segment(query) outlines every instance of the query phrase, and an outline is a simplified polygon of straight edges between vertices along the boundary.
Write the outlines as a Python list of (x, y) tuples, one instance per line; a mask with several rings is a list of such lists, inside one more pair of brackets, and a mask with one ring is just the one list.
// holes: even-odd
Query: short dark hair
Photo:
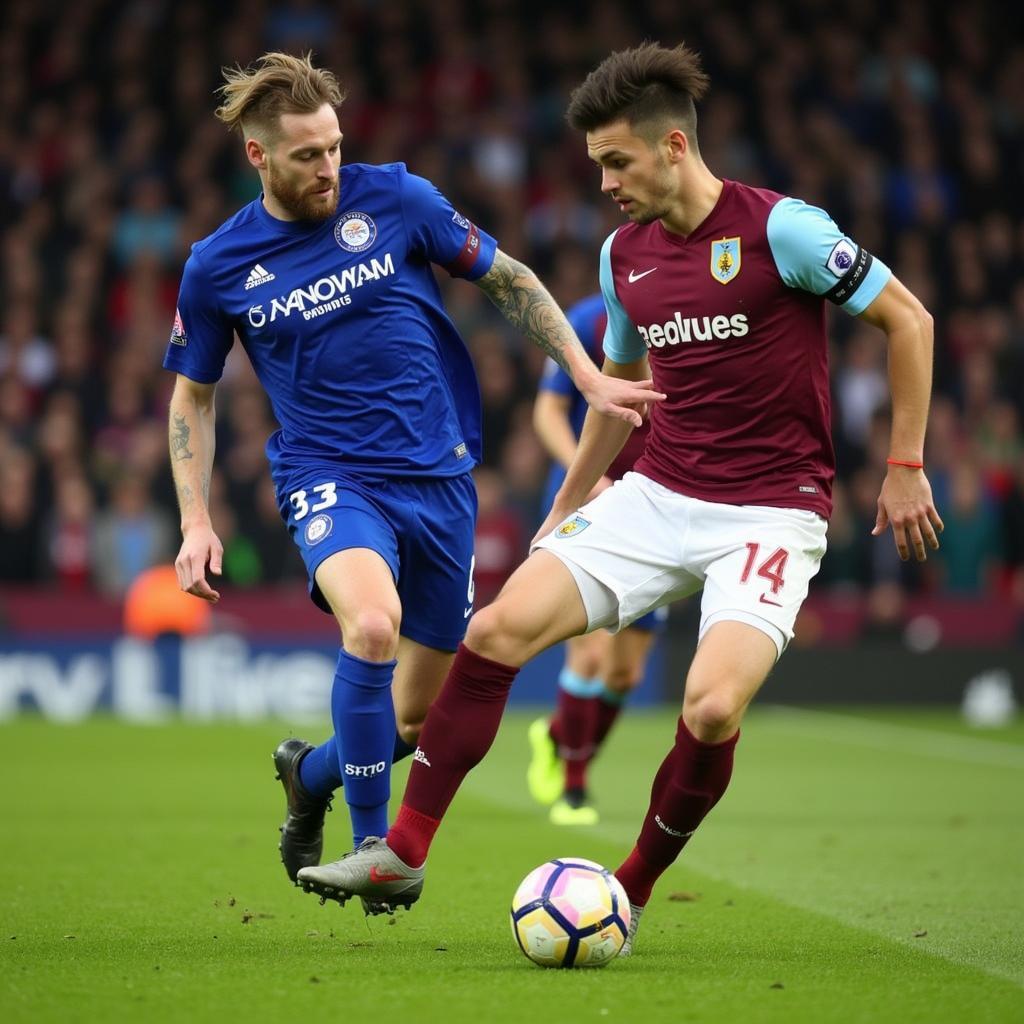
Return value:
[(589, 132), (623, 118), (641, 134), (650, 135), (650, 128), (660, 132), (668, 121), (683, 127), (691, 143), (696, 144), (696, 103), (706, 94), (710, 79), (703, 70), (700, 55), (682, 44), (670, 49), (650, 41), (637, 47), (612, 53), (572, 92), (566, 115), (569, 124), (575, 129)]

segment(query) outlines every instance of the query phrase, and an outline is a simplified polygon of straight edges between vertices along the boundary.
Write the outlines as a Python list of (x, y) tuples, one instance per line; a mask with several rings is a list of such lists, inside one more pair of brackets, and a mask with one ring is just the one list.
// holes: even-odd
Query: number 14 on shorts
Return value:
[[(772, 595), (778, 595), (784, 585), (784, 573), (789, 556), (789, 552), (781, 547), (774, 550), (756, 569), (756, 575), (769, 583)], [(761, 553), (761, 545), (755, 542), (746, 542), (747, 558), (739, 582), (747, 584)]]

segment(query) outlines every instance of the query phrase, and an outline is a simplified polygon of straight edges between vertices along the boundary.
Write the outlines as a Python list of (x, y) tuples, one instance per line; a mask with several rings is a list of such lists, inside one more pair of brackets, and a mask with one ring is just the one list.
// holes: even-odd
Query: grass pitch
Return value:
[[(598, 971), (550, 972), (532, 966), (517, 950), (506, 919), (510, 897), (527, 870), (555, 855), (585, 856), (614, 868), (635, 838), (654, 771), (672, 740), (674, 713), (625, 714), (592, 776), (603, 822), (582, 832), (553, 828), (524, 790), (526, 714), (509, 714), (490, 756), (465, 784), (434, 846), (424, 898), (412, 912), (365, 921), (357, 905), (325, 906), (288, 884), (275, 850), (284, 801), (269, 755), (290, 725), (134, 727), (101, 719), (70, 728), (24, 718), (0, 726), (6, 772), (0, 803), (0, 1021), (13, 1022), (205, 1021), (433, 1021), (824, 1022), (1024, 1021), (1024, 725), (980, 733), (967, 730), (952, 713), (854, 710), (844, 714), (765, 707), (752, 713), (745, 725), (731, 790), (658, 887), (644, 918), (635, 956)], [(328, 854), (341, 854), (349, 833), (341, 800), (328, 818)], [(300, 726), (294, 732), (318, 739), (324, 731)], [(405, 766), (396, 771), (395, 793), (401, 795)]]

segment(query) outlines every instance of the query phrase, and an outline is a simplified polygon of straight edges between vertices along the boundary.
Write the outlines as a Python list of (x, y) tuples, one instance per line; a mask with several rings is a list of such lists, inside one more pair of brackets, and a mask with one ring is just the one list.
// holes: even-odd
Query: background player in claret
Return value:
[(888, 341), (892, 420), (888, 471), (879, 496), (875, 535), (891, 526), (900, 557), (924, 560), (941, 525), (921, 463), (931, 380), (932, 321), (917, 299), (822, 211), (789, 197), (717, 178), (699, 156), (695, 105), (709, 84), (695, 52), (649, 44), (609, 56), (573, 94), (568, 111), (570, 125), (585, 132), (589, 155), (601, 169), (601, 187), (630, 220), (608, 238), (601, 253), (601, 284), (609, 319), (604, 345), (606, 375), (641, 380), (649, 370), (668, 400), (652, 409), (648, 444), (634, 471), (587, 503), (585, 499), (624, 443), (630, 428), (588, 415), (575, 459), (531, 554), (491, 605), (477, 613), (426, 721), (400, 812), (387, 838), (335, 864), (299, 872), (300, 883), (330, 895), (397, 893), (408, 903), (419, 897), (429, 844), (460, 782), (490, 747), (517, 669), (539, 651), (573, 634), (602, 627), (622, 628), (652, 608), (702, 589), (700, 640), (688, 672), (675, 742), (654, 778), (649, 807), (634, 849), (616, 872), (633, 905), (627, 953), (652, 888), (729, 785), (742, 716), (792, 636), (794, 620), (824, 551), (834, 460), (830, 436), (825, 301), (882, 329)]
[(288, 798), (280, 854), (290, 877), (321, 858), (323, 818), (333, 792), (343, 781), (355, 840), (385, 832), (392, 756), (412, 752), (421, 721), (447, 670), (472, 608), (472, 548), (476, 499), (470, 471), (480, 457), (480, 398), (469, 354), (443, 309), (431, 262), (478, 284), (512, 323), (569, 372), (590, 401), (610, 414), (640, 422), (630, 404), (652, 395), (648, 386), (604, 378), (583, 350), (561, 312), (530, 270), (505, 254), (425, 180), (410, 173), (403, 164), (341, 166), (342, 135), (336, 110), (344, 97), (335, 77), (303, 58), (270, 52), (248, 69), (227, 70), (218, 117), (242, 136), (249, 162), (260, 176), (264, 193), (194, 247), (183, 272), (176, 319), (163, 365), (178, 374), (169, 412), (171, 460), (181, 510), (183, 541), (176, 563), (180, 587), (212, 603), (220, 597), (205, 577), (221, 571), (222, 547), (208, 515), (208, 490), (214, 450), (214, 391), (236, 333), (269, 397), (280, 428), (266, 444), (281, 513), (306, 562), (312, 599), (337, 619), (342, 637), (331, 701), (334, 737), (317, 747), (294, 738), (281, 743), (274, 758)]
[[(542, 805), (550, 805), (549, 820), (560, 825), (594, 825), (600, 818), (588, 788), (588, 769), (613, 727), (631, 691), (642, 681), (649, 653), (667, 618), (667, 609), (655, 609), (615, 635), (601, 629), (565, 641), (565, 661), (558, 678), (556, 709), (553, 716), (537, 718), (528, 730), (531, 758), (526, 778), (531, 795)], [(549, 510), (575, 454), (588, 406), (568, 375), (553, 360), (548, 360), (538, 389), (533, 418), (535, 430), (553, 460), (541, 507)], [(603, 363), (602, 341), (607, 321), (603, 299), (599, 293), (583, 299), (567, 310), (567, 318), (596, 364)], [(591, 499), (630, 469), (643, 450), (650, 422), (633, 431), (625, 446), (591, 492)]]

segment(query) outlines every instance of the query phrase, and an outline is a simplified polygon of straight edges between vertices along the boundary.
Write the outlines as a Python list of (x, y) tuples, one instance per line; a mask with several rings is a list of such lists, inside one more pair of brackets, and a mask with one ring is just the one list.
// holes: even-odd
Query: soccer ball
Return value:
[(511, 926), (520, 949), (534, 963), (547, 967), (598, 967), (606, 965), (619, 953), (627, 936), (630, 920), (629, 902), (623, 887), (611, 872), (595, 862), (579, 858), (560, 858), (545, 863), (530, 872), (517, 889), (511, 905)]

